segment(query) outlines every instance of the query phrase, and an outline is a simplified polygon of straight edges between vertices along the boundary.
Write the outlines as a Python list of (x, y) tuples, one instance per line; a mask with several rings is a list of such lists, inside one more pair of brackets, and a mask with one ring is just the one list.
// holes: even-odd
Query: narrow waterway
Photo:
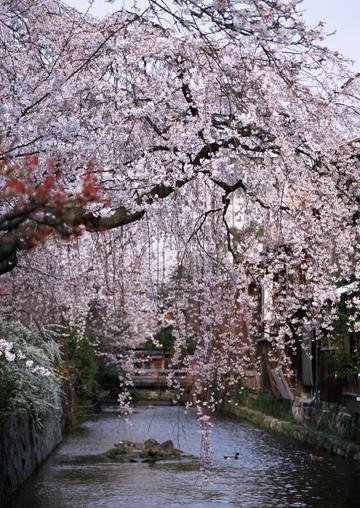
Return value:
[[(177, 461), (151, 464), (141, 463), (111, 463), (87, 464), (73, 458), (104, 452), (122, 439), (142, 441), (151, 437), (161, 442), (171, 438), (175, 445), (184, 451), (195, 455), (199, 454), (200, 439), (197, 422), (192, 412), (185, 413), (183, 407), (168, 406), (138, 407), (128, 423), (110, 411), (94, 417), (83, 423), (80, 428), (66, 438), (63, 443), (28, 482), (20, 490), (7, 507), (15, 508), (174, 508), (239, 507), (243, 508), (272, 507), (298, 507), (351, 508), (360, 506), (360, 465), (348, 462), (338, 457), (324, 455), (321, 461), (312, 461), (307, 448), (259, 429), (249, 424), (232, 419), (216, 418), (212, 436), (213, 452), (213, 465), (208, 481), (204, 483), (200, 480), (197, 460), (182, 463)], [(226, 461), (223, 456), (233, 454), (240, 451), (239, 460)]]

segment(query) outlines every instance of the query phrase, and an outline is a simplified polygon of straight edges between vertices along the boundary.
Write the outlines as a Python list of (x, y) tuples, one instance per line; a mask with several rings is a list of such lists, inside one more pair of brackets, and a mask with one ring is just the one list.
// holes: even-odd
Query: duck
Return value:
[(227, 460), (238, 460), (240, 455), (239, 451), (238, 453), (237, 451), (234, 456), (224, 456), (224, 459)]
[(313, 461), (323, 461), (324, 459), (324, 457), (315, 455), (315, 454), (310, 453), (309, 456), (310, 460)]

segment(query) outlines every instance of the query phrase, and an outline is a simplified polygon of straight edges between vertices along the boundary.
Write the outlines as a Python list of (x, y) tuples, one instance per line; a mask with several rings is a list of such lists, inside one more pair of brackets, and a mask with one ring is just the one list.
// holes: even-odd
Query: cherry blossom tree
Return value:
[[(291, 376), (289, 357), (311, 333), (320, 338), (331, 333), (339, 302), (338, 285), (353, 282), (349, 303), (354, 311), (348, 327), (358, 332), (359, 251), (358, 76), (353, 74), (346, 59), (326, 47), (324, 27), (306, 27), (298, 0), (197, 1), (180, 0), (167, 4), (161, 0), (150, 0), (142, 12), (121, 10), (100, 21), (78, 12), (57, 1), (8, 1), (0, 5), (0, 70), (2, 77), (0, 129), (2, 170), (0, 273), (8, 272), (1, 277), (2, 307), (7, 313), (27, 314), (27, 319), (54, 320), (65, 318), (84, 329), (90, 310), (99, 305), (105, 318), (107, 337), (127, 345), (152, 333), (161, 315), (156, 296), (162, 284), (167, 285), (167, 306), (173, 317), (176, 339), (173, 363), (182, 362), (195, 377), (195, 398), (207, 440), (207, 416), (256, 362), (256, 338), (266, 336), (276, 366)], [(65, 247), (53, 233), (69, 236), (85, 233)], [(21, 254), (40, 241), (45, 245)]]

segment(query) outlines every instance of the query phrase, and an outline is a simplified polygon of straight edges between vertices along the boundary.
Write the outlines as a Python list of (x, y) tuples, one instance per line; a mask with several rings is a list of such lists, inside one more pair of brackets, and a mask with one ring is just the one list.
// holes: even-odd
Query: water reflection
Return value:
[[(37, 473), (25, 484), (9, 506), (14, 508), (113, 508), (133, 506), (137, 508), (191, 508), (222, 507), (260, 508), (301, 507), (351, 508), (360, 506), (360, 466), (336, 457), (326, 456), (322, 462), (312, 462), (309, 457), (309, 451), (292, 442), (258, 429), (246, 423), (217, 417), (213, 431), (213, 466), (208, 481), (204, 483), (200, 479), (197, 461), (144, 464), (123, 463), (117, 464), (74, 461), (75, 457), (101, 453), (122, 439), (142, 441), (151, 437), (160, 441), (172, 439), (176, 447), (198, 456), (200, 440), (197, 423), (192, 412), (184, 413), (184, 408), (159, 406), (138, 409), (128, 423), (113, 413), (106, 413), (86, 421), (78, 431), (69, 436)], [(226, 461), (223, 455), (233, 455), (237, 450), (241, 453), (238, 461)]]

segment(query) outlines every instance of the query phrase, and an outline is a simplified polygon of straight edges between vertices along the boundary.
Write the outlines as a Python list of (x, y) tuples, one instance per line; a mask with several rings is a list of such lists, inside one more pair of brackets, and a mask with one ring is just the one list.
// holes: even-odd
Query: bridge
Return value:
[(175, 379), (177, 380), (181, 387), (187, 387), (191, 385), (191, 377), (185, 370), (165, 369), (145, 369), (131, 377), (135, 388), (162, 389), (169, 389), (168, 380), (168, 376), (170, 373), (174, 375)]

